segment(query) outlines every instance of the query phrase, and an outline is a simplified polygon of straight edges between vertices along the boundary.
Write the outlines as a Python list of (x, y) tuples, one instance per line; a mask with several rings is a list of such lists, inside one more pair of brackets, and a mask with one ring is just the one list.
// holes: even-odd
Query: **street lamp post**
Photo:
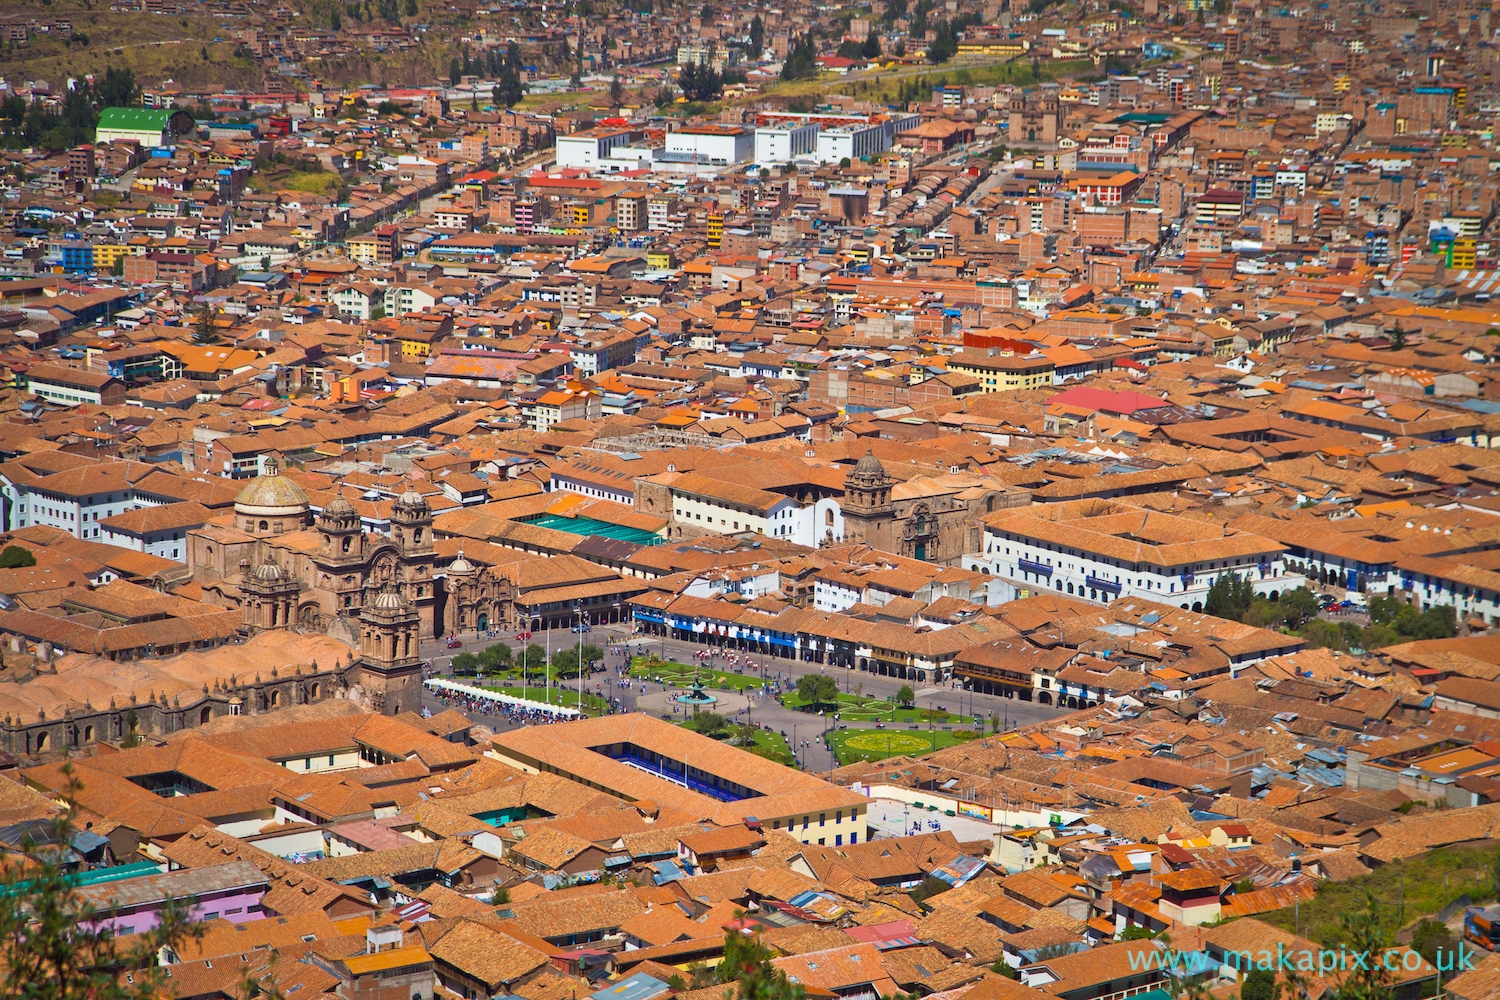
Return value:
[(583, 706), (583, 642), (584, 631), (583, 627), (584, 621), (583, 602), (581, 598), (577, 602), (577, 608), (579, 619), (579, 639), (577, 663), (578, 675), (578, 696), (577, 709), (581, 719), (584, 713)]

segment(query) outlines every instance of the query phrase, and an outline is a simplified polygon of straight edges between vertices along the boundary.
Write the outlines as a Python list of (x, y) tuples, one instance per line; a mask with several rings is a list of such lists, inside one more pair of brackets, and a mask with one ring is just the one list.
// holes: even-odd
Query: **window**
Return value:
[(826, 813), (822, 813), (820, 816), (820, 827), (825, 826), (826, 824)]

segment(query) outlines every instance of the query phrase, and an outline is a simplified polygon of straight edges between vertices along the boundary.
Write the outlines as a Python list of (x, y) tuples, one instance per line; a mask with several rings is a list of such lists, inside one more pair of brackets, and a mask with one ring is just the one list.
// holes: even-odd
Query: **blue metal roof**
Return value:
[(636, 973), (616, 983), (610, 985), (590, 995), (590, 1000), (650, 1000), (669, 991), (670, 987), (659, 979), (644, 973)]

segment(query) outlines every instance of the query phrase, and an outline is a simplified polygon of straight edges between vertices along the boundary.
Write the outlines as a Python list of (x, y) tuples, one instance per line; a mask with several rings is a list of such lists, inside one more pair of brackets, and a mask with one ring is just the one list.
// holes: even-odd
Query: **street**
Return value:
[[(820, 735), (830, 723), (851, 729), (875, 729), (874, 722), (833, 723), (832, 718), (783, 708), (773, 695), (747, 691), (751, 701), (745, 716), (734, 716), (733, 723), (750, 722), (785, 734), (805, 770), (825, 773), (836, 766), (832, 752), (824, 745)], [(963, 715), (1000, 715), (1003, 729), (1017, 728), (1067, 714), (1066, 709), (964, 691), (957, 682), (948, 681), (936, 686), (915, 687), (917, 708), (937, 708)], [(740, 653), (738, 669), (720, 655), (704, 666), (756, 675), (762, 667), (766, 681), (788, 679), (793, 685), (800, 676), (822, 673), (834, 676), (843, 692), (860, 692), (869, 697), (892, 699), (907, 681), (819, 664)], [(611, 643), (626, 643), (631, 654), (650, 655), (692, 666), (701, 662), (695, 654), (707, 646), (675, 639), (632, 635), (628, 624), (594, 626), (583, 640), (604, 650)], [(604, 664), (609, 671), (584, 677), (585, 691), (602, 697), (619, 699), (625, 711), (635, 711), (637, 698), (663, 691), (661, 685), (635, 679), (629, 688), (617, 687), (626, 655), (606, 653)], [(529, 643), (517, 642), (512, 632), (491, 640), (466, 632), (462, 649), (448, 649), (444, 643), (425, 640), (420, 651), (429, 664), (428, 676), (451, 676), (451, 658), (461, 652), (477, 653), (490, 645), (505, 644), (515, 650)], [(520, 726), (503, 716), (468, 712), (472, 720), (502, 733)], [(549, 639), (554, 652), (578, 644), (579, 635), (555, 630)], [(436, 713), (446, 707), (425, 690), (422, 704)], [(545, 646), (550, 642), (546, 632), (536, 632), (528, 642)], [(574, 690), (577, 679), (562, 682)]]

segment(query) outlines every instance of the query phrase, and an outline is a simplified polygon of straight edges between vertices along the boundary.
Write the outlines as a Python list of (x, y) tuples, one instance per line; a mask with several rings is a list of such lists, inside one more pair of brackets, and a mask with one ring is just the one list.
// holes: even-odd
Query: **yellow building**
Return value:
[(974, 376), (980, 380), (981, 391), (985, 393), (998, 393), (1048, 387), (1053, 384), (1055, 364), (1044, 357), (992, 356), (963, 353), (948, 357), (948, 370)]

